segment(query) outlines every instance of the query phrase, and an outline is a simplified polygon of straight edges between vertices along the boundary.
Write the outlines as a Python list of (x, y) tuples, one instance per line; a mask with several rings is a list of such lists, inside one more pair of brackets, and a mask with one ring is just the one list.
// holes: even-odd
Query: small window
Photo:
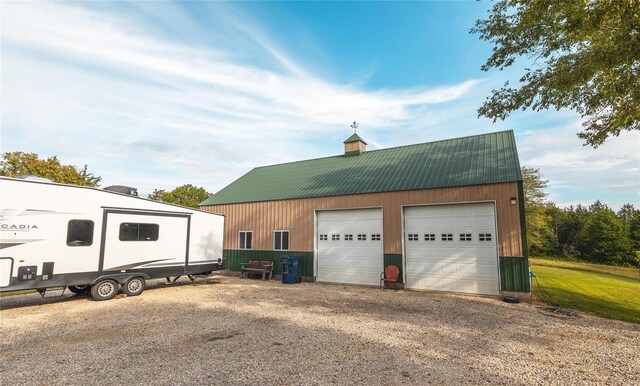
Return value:
[(408, 240), (411, 241), (418, 241), (419, 239), (419, 234), (409, 234), (408, 236)]
[(451, 234), (441, 234), (441, 240), (444, 241), (453, 241), (453, 235)]
[(435, 241), (435, 234), (425, 234), (424, 236), (424, 240), (427, 241)]
[(67, 239), (67, 246), (88, 246), (92, 245), (93, 237), (94, 226), (94, 222), (89, 220), (71, 220), (68, 222)]
[(157, 241), (159, 236), (159, 224), (137, 223), (121, 223), (119, 231), (119, 241)]
[(288, 230), (284, 231), (274, 231), (274, 250), (289, 250), (289, 233), (291, 233)]
[(460, 241), (472, 241), (472, 235), (470, 234), (460, 234)]
[(248, 249), (248, 250), (252, 249), (252, 231), (240, 231), (239, 234), (239, 249)]
[(328, 235), (324, 234), (321, 234), (319, 237), (320, 241), (327, 241), (328, 239)]
[(481, 234), (483, 233), (479, 234), (479, 241), (492, 241), (492, 234), (490, 233)]
[(332, 234), (332, 241), (340, 241), (340, 235), (338, 234)]
[(347, 241), (352, 241), (353, 239), (353, 235), (351, 234), (345, 234), (344, 238), (346, 242)]
[(360, 241), (366, 241), (367, 239), (367, 235), (365, 234), (358, 234), (357, 238), (359, 242)]
[(381, 234), (372, 234), (371, 236), (371, 240), (374, 241), (380, 241), (381, 239)]

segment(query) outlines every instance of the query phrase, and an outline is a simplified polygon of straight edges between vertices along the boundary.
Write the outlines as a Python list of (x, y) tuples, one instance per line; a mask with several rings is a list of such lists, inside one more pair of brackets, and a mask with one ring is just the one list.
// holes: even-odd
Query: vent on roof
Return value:
[(114, 185), (106, 187), (103, 189), (105, 190), (119, 193), (132, 195), (134, 196), (138, 196), (138, 193), (136, 188), (125, 186), (117, 185)]

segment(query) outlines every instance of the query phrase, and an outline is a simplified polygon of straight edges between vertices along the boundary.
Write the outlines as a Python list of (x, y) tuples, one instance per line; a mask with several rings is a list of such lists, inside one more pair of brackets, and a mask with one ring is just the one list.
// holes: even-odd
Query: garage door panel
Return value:
[(455, 228), (455, 219), (451, 218), (439, 218), (437, 222), (437, 225), (439, 229), (450, 229)]
[(478, 247), (477, 252), (479, 259), (477, 260), (488, 261), (492, 259), (496, 257), (496, 253), (494, 248), (479, 248)]
[[(495, 295), (499, 293), (497, 258), (497, 249), (495, 233), (495, 208), (493, 203), (442, 205), (418, 207), (408, 207), (404, 209), (405, 231), (405, 252), (407, 283), (408, 288), (488, 294)], [(492, 235), (491, 241), (479, 241), (479, 233), (488, 233)], [(424, 241), (424, 234), (434, 234), (436, 240)], [(454, 240), (442, 240), (442, 234), (451, 234)], [(408, 239), (408, 234), (418, 234), (418, 241)], [(461, 235), (471, 234), (471, 240), (462, 240)]]
[(477, 274), (479, 275), (483, 275), (488, 277), (495, 278), (495, 265), (491, 264), (478, 264), (476, 270), (477, 268)]
[(329, 259), (323, 260), (321, 263), (319, 260), (318, 268), (323, 270), (323, 274), (326, 271), (338, 271), (342, 272), (353, 271), (351, 270), (373, 273), (379, 278), (381, 272), (380, 268), (377, 263), (370, 261), (372, 260), (366, 259), (361, 258), (359, 259), (352, 259), (350, 263), (356, 268), (348, 267), (340, 268), (340, 261), (333, 260)]
[(488, 231), (489, 231), (493, 230), (495, 222), (495, 221), (494, 217), (490, 216), (485, 216), (487, 217), (478, 217), (475, 222), (476, 228), (481, 228), (481, 227)]
[[(358, 209), (352, 210), (322, 211), (318, 213), (317, 235), (327, 235), (327, 240), (317, 239), (317, 281), (373, 285), (379, 285), (379, 276), (383, 269), (382, 218), (382, 209)], [(366, 240), (357, 240), (359, 234), (366, 234)], [(372, 234), (380, 235), (381, 240), (372, 240)], [(340, 240), (332, 240), (332, 235), (339, 235)], [(351, 235), (353, 240), (346, 240), (344, 235)]]

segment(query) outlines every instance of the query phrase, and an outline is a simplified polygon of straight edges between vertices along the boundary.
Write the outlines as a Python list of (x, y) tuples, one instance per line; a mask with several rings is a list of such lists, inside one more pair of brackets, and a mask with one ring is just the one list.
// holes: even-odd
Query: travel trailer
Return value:
[(179, 277), (209, 274), (223, 267), (222, 252), (224, 216), (96, 188), (61, 184), (38, 180), (25, 180), (0, 177), (0, 292), (35, 289), (44, 294), (47, 288), (63, 286), (75, 293), (89, 292), (97, 300), (112, 299), (120, 290), (130, 296), (139, 295), (145, 288), (147, 279), (164, 277), (175, 280)]

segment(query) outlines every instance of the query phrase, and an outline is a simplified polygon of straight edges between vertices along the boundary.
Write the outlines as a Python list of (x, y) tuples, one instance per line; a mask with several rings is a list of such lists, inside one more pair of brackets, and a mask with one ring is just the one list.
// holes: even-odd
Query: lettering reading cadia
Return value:
[(0, 224), (0, 229), (7, 230), (23, 230), (38, 229), (37, 225), (17, 224)]

